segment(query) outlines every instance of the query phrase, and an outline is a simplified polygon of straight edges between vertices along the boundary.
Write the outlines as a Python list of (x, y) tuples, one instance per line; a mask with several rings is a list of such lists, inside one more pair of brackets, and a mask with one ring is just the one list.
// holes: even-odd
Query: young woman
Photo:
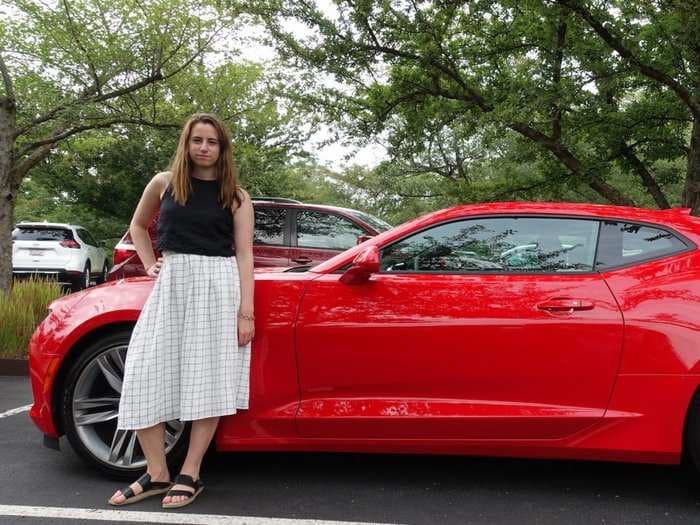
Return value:
[[(254, 334), (252, 245), (254, 217), (250, 196), (238, 185), (229, 136), (223, 124), (212, 114), (194, 114), (185, 124), (169, 171), (155, 175), (145, 188), (130, 224), (130, 234), (148, 275), (157, 279), (132, 333), (128, 349), (117, 424), (117, 429), (134, 429), (147, 462), (147, 472), (133, 484), (116, 492), (108, 501), (113, 505), (124, 505), (167, 492), (162, 502), (164, 508), (180, 507), (191, 503), (204, 488), (199, 476), (203, 456), (214, 434), (220, 417), (248, 407), (250, 355), (250, 342)], [(171, 482), (164, 451), (165, 433), (164, 422), (174, 419), (192, 422), (188, 452), (179, 475)], [(146, 228), (160, 207), (157, 247), (164, 256), (156, 260)]]

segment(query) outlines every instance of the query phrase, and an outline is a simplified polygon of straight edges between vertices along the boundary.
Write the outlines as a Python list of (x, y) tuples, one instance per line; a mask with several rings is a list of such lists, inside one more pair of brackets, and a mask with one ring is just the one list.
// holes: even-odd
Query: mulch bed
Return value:
[(25, 359), (16, 359), (0, 358), (0, 375), (19, 376), (28, 375), (28, 361)]

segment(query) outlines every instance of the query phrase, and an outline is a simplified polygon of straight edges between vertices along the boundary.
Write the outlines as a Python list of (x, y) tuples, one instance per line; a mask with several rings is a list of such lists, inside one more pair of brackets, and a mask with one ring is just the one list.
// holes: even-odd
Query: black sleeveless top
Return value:
[(192, 190), (184, 207), (180, 205), (174, 200), (170, 185), (166, 189), (161, 200), (160, 213), (157, 225), (158, 236), (157, 249), (161, 252), (165, 250), (182, 253), (229, 257), (234, 255), (233, 215), (230, 208), (218, 206), (218, 181), (214, 180), (210, 181), (191, 177)]

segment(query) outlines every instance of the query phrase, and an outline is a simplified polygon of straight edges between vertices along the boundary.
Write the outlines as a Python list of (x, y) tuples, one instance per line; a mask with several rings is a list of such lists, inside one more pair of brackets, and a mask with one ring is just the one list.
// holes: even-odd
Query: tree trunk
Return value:
[(687, 164), (687, 172), (685, 186), (683, 194), (683, 205), (691, 208), (691, 215), (700, 216), (700, 117), (695, 116), (693, 124)]
[(8, 293), (10, 289), (12, 280), (12, 246), (11, 233), (14, 227), (14, 215), (16, 198), (19, 188), (19, 182), (12, 174), (14, 134), (16, 125), (16, 108), (14, 99), (10, 97), (0, 97), (0, 293)]

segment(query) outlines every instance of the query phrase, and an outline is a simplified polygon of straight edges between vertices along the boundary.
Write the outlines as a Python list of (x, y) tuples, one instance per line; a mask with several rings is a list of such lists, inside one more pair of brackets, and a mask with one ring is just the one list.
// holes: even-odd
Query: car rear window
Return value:
[(61, 228), (31, 227), (17, 227), (12, 233), (12, 240), (31, 241), (56, 241), (69, 240), (73, 239), (72, 231), (67, 229)]
[(597, 269), (602, 270), (657, 258), (687, 250), (689, 246), (681, 239), (668, 230), (641, 224), (610, 221), (604, 221), (601, 234), (596, 265)]

